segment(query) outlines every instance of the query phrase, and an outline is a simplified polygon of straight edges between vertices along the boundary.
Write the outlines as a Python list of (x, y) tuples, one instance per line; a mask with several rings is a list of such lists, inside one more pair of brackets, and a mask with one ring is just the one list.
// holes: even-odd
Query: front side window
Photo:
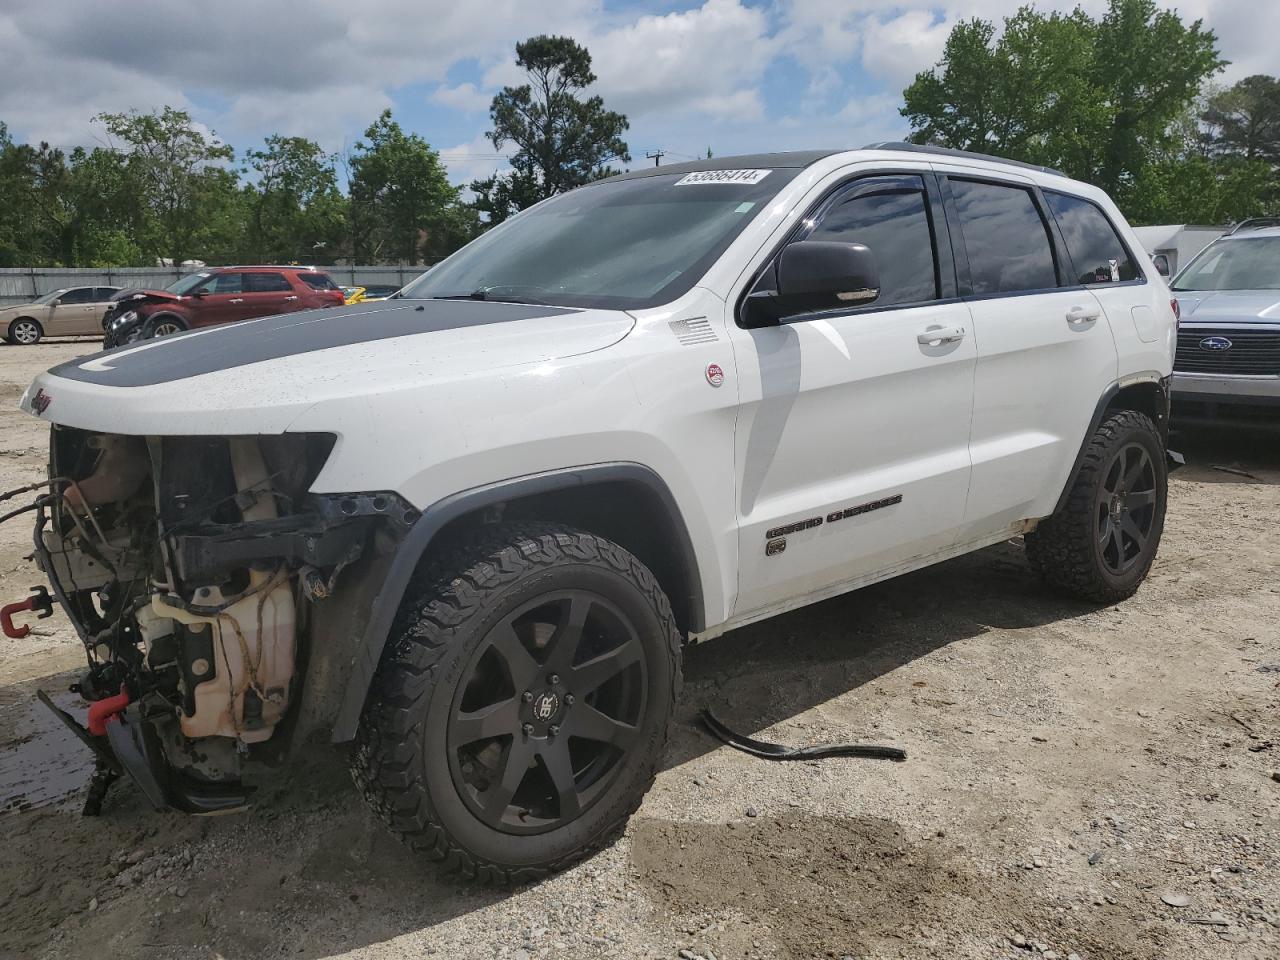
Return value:
[(193, 292), (212, 294), (236, 294), (244, 292), (243, 281), (243, 275), (238, 273), (225, 273), (209, 277), (206, 282)]
[(288, 292), (292, 289), (288, 281), (283, 274), (274, 272), (243, 273), (244, 292), (257, 293)]
[(1218, 240), (1204, 249), (1173, 282), (1172, 289), (1178, 291), (1280, 290), (1280, 236)]
[(922, 179), (916, 176), (875, 177), (860, 182), (852, 189), (852, 196), (830, 209), (807, 239), (862, 243), (868, 247), (875, 258), (880, 280), (880, 294), (873, 303), (877, 306), (922, 302), (938, 298), (933, 236)]
[(1022, 187), (951, 178), (950, 185), (957, 209), (969, 266), (972, 295), (979, 296), (1056, 288), (1057, 279), (1049, 233), (1030, 191)]
[(211, 275), (207, 273), (196, 273), (181, 277), (167, 287), (166, 291), (180, 296), (189, 294), (202, 285)]
[(671, 301), (692, 288), (743, 229), (799, 171), (791, 168), (663, 174), (591, 184), (544, 201), (489, 231), (406, 286), (401, 295), (405, 299), (468, 298), (618, 309), (646, 308)]
[(1046, 191), (1044, 196), (1063, 236), (1068, 254), (1075, 268), (1077, 282), (1084, 284), (1128, 281), (1138, 279), (1141, 275), (1136, 264), (1110, 222), (1099, 208), (1088, 200), (1064, 194)]
[(63, 292), (59, 298), (60, 303), (66, 305), (87, 303), (92, 302), (93, 296), (93, 288), (72, 288)]

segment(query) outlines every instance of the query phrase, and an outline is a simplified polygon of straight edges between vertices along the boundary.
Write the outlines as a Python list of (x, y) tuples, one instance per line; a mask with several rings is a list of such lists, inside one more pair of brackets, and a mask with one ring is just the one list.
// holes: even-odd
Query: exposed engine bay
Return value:
[(246, 761), (278, 761), (288, 738), (280, 736), (302, 684), (308, 628), (346, 567), (360, 559), (379, 530), (411, 523), (413, 513), (393, 494), (332, 496), (307, 493), (335, 442), (331, 435), (304, 434), (258, 437), (140, 437), (53, 427), (49, 489), (36, 501), (35, 556), (87, 649), (88, 669), (73, 689), (90, 702), (88, 729), (44, 698), (99, 758), (84, 812), (96, 813), (108, 786), (121, 773), (129, 774), (153, 803), (196, 813), (221, 813), (244, 806), (250, 788), (241, 779)]

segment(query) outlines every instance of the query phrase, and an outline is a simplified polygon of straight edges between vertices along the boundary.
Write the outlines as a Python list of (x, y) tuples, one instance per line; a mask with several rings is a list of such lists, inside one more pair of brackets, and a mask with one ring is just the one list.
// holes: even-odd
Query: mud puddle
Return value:
[(37, 690), (44, 689), (58, 706), (77, 716), (84, 714), (84, 703), (66, 689), (74, 679), (74, 673), (65, 673), (0, 688), (0, 817), (46, 806), (79, 791), (86, 785), (93, 766), (92, 755), (55, 715), (36, 699)]

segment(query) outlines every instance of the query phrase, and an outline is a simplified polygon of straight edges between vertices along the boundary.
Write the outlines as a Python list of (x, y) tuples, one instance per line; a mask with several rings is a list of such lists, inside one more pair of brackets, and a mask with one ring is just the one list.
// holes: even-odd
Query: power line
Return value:
[(647, 153), (645, 155), (647, 159), (653, 159), (655, 162), (655, 167), (661, 166), (660, 165), (661, 158), (668, 152), (663, 150), (659, 149), (655, 151)]

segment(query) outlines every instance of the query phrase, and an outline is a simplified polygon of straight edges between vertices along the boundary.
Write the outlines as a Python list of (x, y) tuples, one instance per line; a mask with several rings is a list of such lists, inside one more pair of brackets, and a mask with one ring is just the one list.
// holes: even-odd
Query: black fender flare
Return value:
[(1156, 378), (1132, 380), (1124, 383), (1119, 382), (1111, 384), (1099, 399), (1068, 476), (1067, 482), (1054, 508), (1055, 514), (1062, 510), (1074, 485), (1090, 441), (1111, 405), (1122, 389), (1138, 385), (1149, 384), (1156, 386), (1161, 394), (1159, 414), (1156, 425), (1160, 433), (1162, 442), (1167, 446), (1172, 376)]
[(354, 738), (371, 684), (394, 620), (415, 569), (441, 530), (451, 521), (486, 507), (538, 494), (584, 486), (621, 481), (644, 484), (667, 513), (676, 537), (674, 546), (681, 558), (695, 633), (704, 627), (705, 612), (700, 572), (691, 537), (677, 503), (665, 481), (649, 467), (635, 462), (612, 462), (555, 470), (481, 486), (445, 497), (425, 509), (399, 543), (374, 598), (354, 654), (338, 710), (331, 727), (331, 741), (338, 744)]

